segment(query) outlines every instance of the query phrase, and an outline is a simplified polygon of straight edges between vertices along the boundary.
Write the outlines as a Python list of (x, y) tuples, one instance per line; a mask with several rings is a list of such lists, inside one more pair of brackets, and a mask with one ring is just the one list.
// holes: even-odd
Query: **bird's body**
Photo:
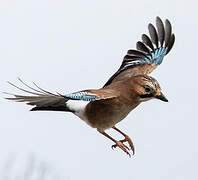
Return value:
[[(6, 99), (22, 102), (27, 102), (28, 105), (33, 105), (32, 111), (44, 110), (45, 111), (60, 111), (71, 112), (87, 123), (87, 124), (96, 129), (105, 136), (112, 140), (116, 144), (111, 147), (119, 147), (125, 152), (130, 155), (128, 151), (130, 149), (123, 143), (127, 141), (134, 154), (134, 147), (130, 137), (115, 127), (116, 124), (122, 120), (135, 108), (142, 102), (155, 98), (167, 102), (165, 96), (161, 93), (161, 89), (158, 83), (155, 79), (147, 75), (151, 72), (162, 62), (163, 58), (171, 49), (174, 43), (174, 34), (172, 34), (170, 22), (167, 19), (165, 23), (165, 28), (160, 18), (158, 16), (156, 21), (157, 27), (157, 32), (153, 25), (149, 24), (149, 31), (151, 38), (151, 40), (147, 35), (143, 34), (142, 41), (137, 43), (137, 50), (129, 50), (117, 72), (110, 78), (101, 89), (84, 90), (64, 95), (51, 93), (42, 89), (35, 84), (37, 89), (29, 86), (19, 79), (23, 84), (31, 90), (25, 90), (11, 83), (10, 84), (21, 90), (31, 94), (31, 96), (17, 95), (13, 98), (8, 98)], [(112, 128), (123, 135), (126, 139), (118, 141), (106, 134), (105, 129)]]
[[(123, 81), (118, 81), (107, 86), (103, 88), (95, 90), (87, 90), (85, 91), (94, 94), (96, 94), (100, 98), (104, 98), (101, 100), (91, 101), (73, 100), (69, 100), (66, 102), (67, 108), (84, 121), (92, 127), (97, 129), (98, 131), (102, 132), (109, 128), (111, 128), (123, 119), (136, 107), (143, 101), (140, 96), (142, 90), (140, 84), (145, 83), (142, 81), (149, 79), (153, 81), (154, 86), (156, 86), (156, 91), (160, 88), (158, 84), (155, 79), (148, 76), (138, 75), (140, 76), (134, 76), (130, 78)], [(159, 89), (159, 94), (162, 92)]]
[[(92, 127), (96, 128), (100, 131), (103, 131), (107, 129), (112, 127), (126, 117), (132, 109), (134, 109), (139, 103), (139, 102), (133, 94), (131, 90), (126, 87), (124, 82), (114, 83), (120, 85), (117, 87), (122, 87), (121, 89), (114, 87), (109, 87), (99, 90), (99, 92), (102, 91), (111, 92), (111, 96), (113, 96), (112, 98), (99, 101), (93, 101), (87, 104), (86, 108), (85, 109), (85, 115), (87, 118), (89, 123)], [(124, 95), (128, 93), (127, 97)], [(133, 102), (133, 104), (130, 103)]]

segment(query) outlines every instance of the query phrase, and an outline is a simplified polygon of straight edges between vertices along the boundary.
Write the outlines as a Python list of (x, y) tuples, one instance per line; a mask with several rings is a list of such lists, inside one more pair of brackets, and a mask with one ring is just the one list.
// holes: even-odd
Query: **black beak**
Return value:
[(165, 102), (168, 102), (168, 99), (161, 93), (160, 95), (156, 95), (155, 98), (159, 99)]

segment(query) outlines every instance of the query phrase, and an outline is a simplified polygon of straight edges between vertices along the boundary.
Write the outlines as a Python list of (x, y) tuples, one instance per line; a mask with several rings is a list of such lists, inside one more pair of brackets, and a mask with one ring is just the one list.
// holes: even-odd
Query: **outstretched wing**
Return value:
[(114, 93), (113, 93), (109, 90), (86, 90), (68, 94), (64, 95), (58, 94), (60, 93), (55, 94), (45, 90), (41, 88), (34, 83), (35, 87), (35, 88), (32, 87), (23, 82), (20, 78), (19, 80), (28, 90), (17, 86), (10, 82), (7, 82), (11, 85), (20, 90), (29, 94), (31, 94), (29, 96), (12, 94), (10, 93), (6, 93), (6, 94), (14, 96), (15, 97), (7, 98), (5, 99), (12, 100), (13, 100), (17, 102), (25, 102), (29, 105), (36, 106), (31, 109), (31, 111), (41, 110), (62, 111), (70, 111), (65, 103), (69, 100), (74, 100), (91, 101), (102, 100), (111, 98), (115, 97)]
[(29, 105), (34, 106), (36, 106), (31, 109), (31, 111), (39, 110), (43, 110), (62, 111), (67, 111), (66, 105), (65, 104), (68, 99), (65, 98), (57, 94), (54, 94), (43, 89), (39, 87), (34, 83), (35, 87), (36, 88), (31, 87), (25, 83), (20, 79), (19, 80), (28, 90), (17, 86), (10, 82), (8, 82), (9, 84), (22, 91), (31, 95), (24, 96), (26, 95), (19, 95), (8, 93), (6, 93), (6, 94), (14, 96), (15, 97), (6, 98), (4, 99), (12, 100), (18, 102), (25, 102)]
[(165, 28), (162, 21), (158, 16), (156, 19), (156, 25), (157, 29), (151, 24), (148, 25), (149, 35), (150, 33), (150, 38), (145, 34), (142, 35), (142, 42), (138, 41), (136, 45), (137, 50), (128, 50), (127, 55), (125, 56), (121, 65), (117, 72), (108, 80), (104, 86), (104, 87), (112, 83), (113, 82), (125, 79), (130, 77), (133, 76), (141, 74), (148, 74), (152, 72), (157, 66), (161, 64), (165, 55), (167, 55), (173, 46), (175, 39), (174, 33), (173, 35), (172, 32), (172, 28), (170, 23), (169, 20), (165, 20)]

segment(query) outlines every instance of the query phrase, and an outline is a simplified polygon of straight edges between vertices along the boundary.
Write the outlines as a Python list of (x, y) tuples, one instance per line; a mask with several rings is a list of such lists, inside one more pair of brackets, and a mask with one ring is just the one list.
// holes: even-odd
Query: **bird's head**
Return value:
[(161, 91), (161, 89), (157, 80), (152, 77), (145, 75), (139, 75), (134, 77), (135, 83), (136, 85), (134, 86), (135, 90), (139, 97), (141, 102), (149, 100), (155, 98), (159, 99), (165, 102), (168, 102), (167, 98), (165, 97)]

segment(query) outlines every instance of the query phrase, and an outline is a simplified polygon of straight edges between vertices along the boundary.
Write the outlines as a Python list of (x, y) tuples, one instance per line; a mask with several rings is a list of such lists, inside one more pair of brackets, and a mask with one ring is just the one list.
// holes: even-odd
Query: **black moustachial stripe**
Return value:
[(151, 94), (145, 94), (139, 96), (142, 98), (149, 98), (153, 97), (153, 96), (152, 92)]

